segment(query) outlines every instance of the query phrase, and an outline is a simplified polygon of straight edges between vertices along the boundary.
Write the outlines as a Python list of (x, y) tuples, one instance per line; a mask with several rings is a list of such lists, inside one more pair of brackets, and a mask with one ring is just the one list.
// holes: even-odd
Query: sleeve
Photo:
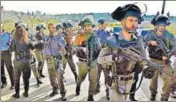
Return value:
[(175, 53), (176, 55), (176, 36), (175, 38), (173, 34), (171, 34), (170, 45), (172, 46), (171, 51), (171, 53)]
[(146, 45), (148, 45), (151, 40), (151, 32), (153, 31), (148, 31), (144, 38), (145, 40)]
[(11, 43), (9, 47), (9, 51), (12, 52), (15, 50), (15, 42), (14, 38), (11, 42)]
[(67, 43), (66, 42), (63, 37), (60, 37), (60, 40), (59, 38), (58, 43), (60, 50), (59, 50), (62, 55), (65, 55), (66, 53), (65, 47)]

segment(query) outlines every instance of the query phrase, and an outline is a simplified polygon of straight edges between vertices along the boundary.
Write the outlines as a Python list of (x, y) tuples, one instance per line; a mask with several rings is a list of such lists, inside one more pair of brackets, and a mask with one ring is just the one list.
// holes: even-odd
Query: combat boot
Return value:
[(109, 89), (104, 90), (106, 91), (106, 99), (109, 100), (110, 100), (109, 95)]
[(19, 93), (16, 93), (11, 96), (15, 98), (20, 98), (20, 97)]
[(53, 91), (50, 95), (50, 97), (52, 97), (58, 94), (57, 88), (53, 88)]
[(43, 83), (42, 82), (39, 78), (36, 78), (37, 82), (37, 86), (40, 86), (38, 85)]
[(156, 94), (151, 94), (150, 101), (155, 101), (156, 99)]
[(80, 93), (80, 86), (76, 86), (76, 95), (77, 97)]
[(20, 90), (20, 86), (18, 82), (16, 85), (15, 83), (15, 94), (12, 95), (12, 97), (16, 98), (20, 98), (19, 92)]
[(93, 95), (89, 95), (87, 101), (94, 101)]
[(28, 91), (25, 91), (23, 94), (24, 97), (28, 97)]
[(61, 96), (62, 101), (66, 101), (66, 100), (65, 96), (67, 91), (65, 90), (64, 92), (60, 92), (60, 93), (62, 97)]
[(161, 98), (161, 101), (167, 101), (169, 100), (165, 98)]

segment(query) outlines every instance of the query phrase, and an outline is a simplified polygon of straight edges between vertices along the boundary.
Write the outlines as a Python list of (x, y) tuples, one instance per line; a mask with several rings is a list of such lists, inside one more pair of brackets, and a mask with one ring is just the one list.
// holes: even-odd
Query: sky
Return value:
[[(141, 11), (145, 11), (145, 7), (143, 3), (145, 3), (147, 6), (147, 13), (145, 14), (156, 14), (157, 10), (161, 12), (162, 4), (164, 2), (160, 1), (1, 1), (1, 6), (4, 6), (4, 10), (10, 10), (27, 12), (28, 11), (37, 11), (45, 12), (48, 14), (53, 14), (78, 13), (91, 13), (89, 12), (95, 13), (108, 12), (110, 13), (114, 11), (118, 6), (122, 6), (126, 4), (138, 2), (141, 2), (138, 4), (137, 5), (143, 10)], [(176, 16), (176, 1), (168, 1), (166, 0), (165, 13), (170, 12), (171, 17), (172, 16)]]

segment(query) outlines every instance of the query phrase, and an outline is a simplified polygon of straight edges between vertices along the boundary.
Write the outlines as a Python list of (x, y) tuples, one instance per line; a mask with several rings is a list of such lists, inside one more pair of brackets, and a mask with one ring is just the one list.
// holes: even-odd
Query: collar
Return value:
[[(121, 30), (119, 34), (118, 33), (119, 37), (118, 35), (119, 40), (125, 40), (123, 36)], [(132, 38), (133, 36), (132, 41), (133, 39), (137, 39), (137, 38), (133, 33)]]

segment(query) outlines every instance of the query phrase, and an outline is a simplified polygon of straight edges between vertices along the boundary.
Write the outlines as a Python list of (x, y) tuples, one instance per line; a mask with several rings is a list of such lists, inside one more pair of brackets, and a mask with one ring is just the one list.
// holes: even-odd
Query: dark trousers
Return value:
[(31, 74), (31, 69), (29, 63), (25, 63), (18, 61), (14, 61), (14, 65), (15, 63), (14, 68), (14, 75), (15, 79), (14, 77), (15, 81), (15, 92), (19, 94), (20, 88), (20, 81), (21, 73), (23, 73), (23, 78), (24, 88), (25, 92), (28, 92), (29, 88), (29, 81)]
[(1, 77), (2, 83), (5, 83), (6, 81), (5, 73), (4, 64), (6, 66), (7, 70), (8, 73), (10, 78), (11, 83), (12, 87), (14, 84), (13, 73), (14, 75), (13, 70), (13, 66), (12, 65), (11, 54), (8, 52), (10, 51), (2, 51), (1, 54)]

